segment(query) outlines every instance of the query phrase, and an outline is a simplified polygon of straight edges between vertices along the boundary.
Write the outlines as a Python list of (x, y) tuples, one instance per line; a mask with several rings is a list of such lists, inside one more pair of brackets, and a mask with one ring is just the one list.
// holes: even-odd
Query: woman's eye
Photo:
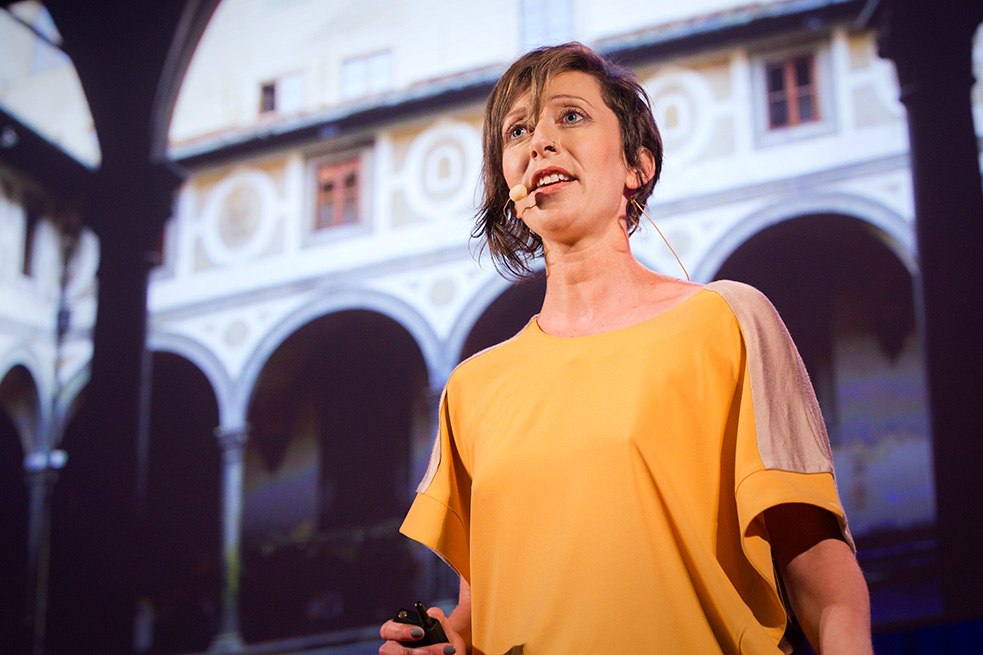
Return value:
[(515, 125), (508, 130), (506, 135), (508, 140), (513, 140), (521, 137), (525, 135), (526, 131), (525, 127), (521, 125)]
[(564, 123), (574, 123), (578, 122), (584, 118), (579, 112), (575, 111), (568, 111), (564, 113), (564, 114), (562, 119)]

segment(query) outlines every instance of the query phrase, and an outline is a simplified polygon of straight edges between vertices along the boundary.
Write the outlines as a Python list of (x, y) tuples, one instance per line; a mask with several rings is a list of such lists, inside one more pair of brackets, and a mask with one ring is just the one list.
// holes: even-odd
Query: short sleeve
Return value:
[(470, 582), (470, 508), (471, 478), (452, 429), (447, 402), (448, 391), (445, 389), (440, 402), (439, 425), (428, 469), (417, 490), (417, 494), (399, 531), (404, 535), (425, 545), (432, 550), (466, 580)]
[(780, 316), (765, 296), (752, 287), (737, 282), (719, 281), (707, 286), (725, 299), (738, 322), (744, 344), (744, 363), (741, 385), (736, 396), (735, 493), (744, 553), (750, 563), (767, 584), (760, 586), (758, 599), (747, 599), (761, 619), (761, 612), (774, 616), (779, 602), (770, 545), (762, 514), (767, 509), (785, 503), (810, 504), (827, 510), (837, 518), (844, 540), (855, 549), (835, 483), (831, 450), (817, 399), (803, 363)]

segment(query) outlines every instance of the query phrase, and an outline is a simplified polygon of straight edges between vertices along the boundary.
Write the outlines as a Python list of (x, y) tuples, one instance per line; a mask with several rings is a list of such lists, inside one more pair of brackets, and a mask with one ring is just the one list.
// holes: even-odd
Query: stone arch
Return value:
[(234, 391), (232, 379), (227, 369), (213, 351), (195, 339), (184, 335), (165, 331), (153, 330), (148, 335), (147, 348), (152, 351), (172, 353), (188, 360), (207, 378), (216, 397), (221, 425), (228, 425), (226, 418), (232, 410)]
[[(520, 330), (541, 307), (545, 285), (545, 270), (539, 265), (531, 278), (515, 283), (497, 275), (492, 278), (476, 292), (456, 321), (447, 340), (447, 350), (451, 366), (480, 350), (510, 337)], [(511, 314), (511, 318), (498, 322), (498, 328), (488, 327), (486, 336), (475, 335), (475, 328), (494, 306), (504, 310), (503, 305), (514, 305), (516, 311)]]
[[(860, 544), (866, 539), (922, 543), (934, 524), (934, 486), (923, 359), (915, 314), (915, 272), (910, 268), (911, 252), (898, 253), (892, 237), (863, 217), (826, 213), (773, 222), (734, 250), (712, 277), (736, 279), (756, 286), (770, 298), (789, 328), (812, 378), (832, 442), (841, 496)], [(884, 580), (899, 576), (900, 571), (886, 570)]]
[[(250, 643), (370, 625), (403, 595), (410, 595), (421, 574), (409, 543), (396, 532), (411, 496), (411, 474), (417, 450), (428, 450), (432, 436), (432, 412), (429, 374), (419, 343), (401, 321), (377, 311), (351, 308), (351, 304), (331, 313), (311, 312), (314, 316), (281, 339), (255, 376), (245, 418), (250, 430), (244, 459), (242, 531), (243, 567), (240, 600), (242, 635)], [(267, 610), (271, 603), (283, 610), (274, 616)]]
[[(0, 396), (0, 402), (10, 414), (10, 418), (17, 424), (22, 448), (26, 454), (44, 446), (49, 437), (48, 433), (52, 417), (52, 405), (41, 400), (52, 396), (47, 381), (50, 376), (43, 375), (44, 368), (31, 349), (27, 347), (20, 347), (9, 352), (0, 361)], [(3, 390), (5, 384), (7, 389)]]
[(784, 198), (742, 219), (713, 243), (691, 272), (692, 280), (700, 282), (710, 281), (723, 264), (742, 244), (769, 227), (798, 216), (825, 215), (840, 215), (854, 217), (867, 223), (876, 228), (873, 233), (894, 253), (912, 275), (917, 275), (918, 268), (915, 256), (915, 239), (913, 227), (908, 220), (893, 210), (871, 199), (849, 194), (817, 194)]
[(51, 447), (56, 449), (60, 446), (66, 428), (83, 402), (86, 387), (90, 378), (90, 369), (88, 363), (77, 371), (63, 384), (54, 399), (54, 410), (53, 425), (51, 437)]
[(440, 374), (444, 369), (443, 360), (445, 356), (439, 339), (431, 326), (417, 310), (405, 302), (392, 296), (372, 291), (358, 290), (345, 290), (330, 293), (304, 306), (280, 320), (262, 339), (248, 359), (235, 383), (234, 401), (230, 406), (229, 421), (244, 423), (246, 410), (258, 375), (270, 357), (291, 334), (304, 325), (315, 319), (338, 311), (355, 310), (365, 310), (379, 313), (397, 322), (413, 337), (424, 359), (428, 374), (428, 382), (441, 379)]
[(161, 161), (166, 159), (168, 144), (168, 132), (179, 91), (192, 58), (205, 30), (221, 0), (195, 0), (185, 3), (178, 20), (161, 70), (151, 113), (150, 154), (153, 159)]
[(145, 468), (140, 486), (148, 547), (141, 549), (136, 617), (149, 652), (164, 653), (200, 652), (207, 649), (218, 629), (215, 611), (219, 600), (222, 570), (220, 536), (222, 511), (221, 500), (222, 454), (214, 432), (219, 422), (219, 409), (213, 386), (214, 382), (196, 362), (163, 348), (152, 354)]

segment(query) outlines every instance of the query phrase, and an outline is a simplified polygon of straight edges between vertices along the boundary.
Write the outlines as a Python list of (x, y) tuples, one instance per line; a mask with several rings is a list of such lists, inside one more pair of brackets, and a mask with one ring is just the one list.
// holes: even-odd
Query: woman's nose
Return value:
[(558, 151), (557, 146), (556, 133), (544, 122), (536, 127), (531, 140), (531, 155), (535, 158), (544, 156), (548, 153), (554, 154)]

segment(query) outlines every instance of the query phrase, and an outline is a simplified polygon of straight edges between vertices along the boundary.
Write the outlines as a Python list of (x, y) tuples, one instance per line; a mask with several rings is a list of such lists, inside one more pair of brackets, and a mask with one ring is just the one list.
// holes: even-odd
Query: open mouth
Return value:
[(554, 170), (537, 176), (534, 180), (533, 191), (548, 187), (563, 182), (573, 181), (575, 178), (563, 172)]

